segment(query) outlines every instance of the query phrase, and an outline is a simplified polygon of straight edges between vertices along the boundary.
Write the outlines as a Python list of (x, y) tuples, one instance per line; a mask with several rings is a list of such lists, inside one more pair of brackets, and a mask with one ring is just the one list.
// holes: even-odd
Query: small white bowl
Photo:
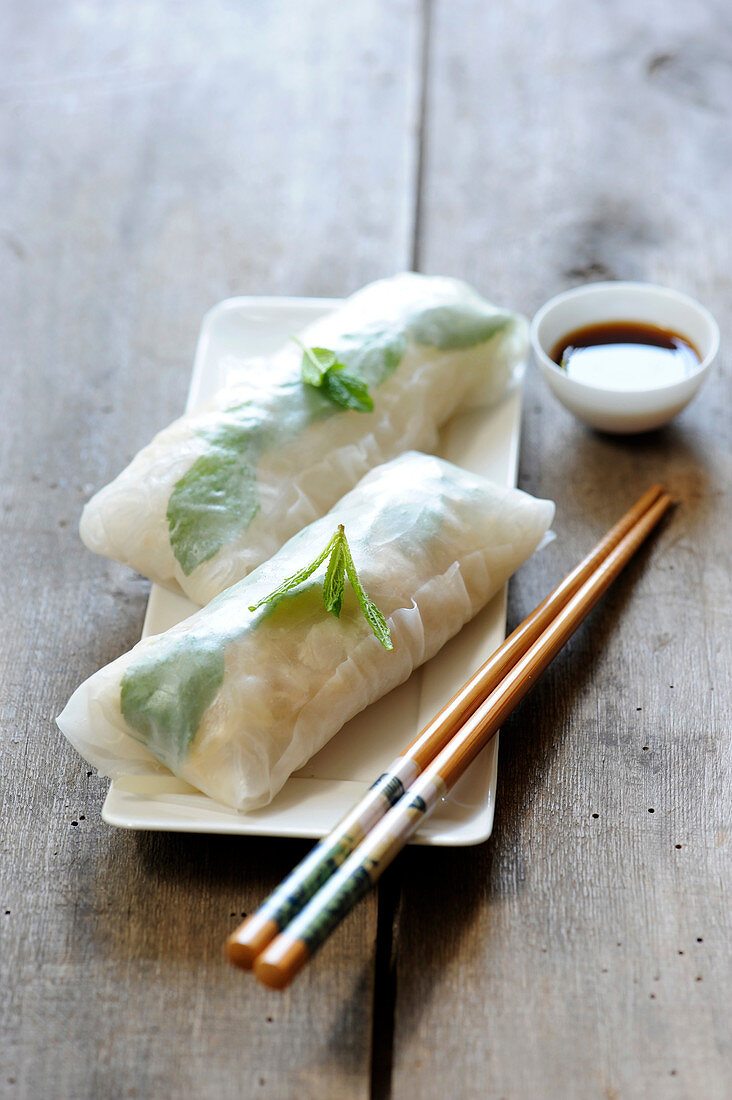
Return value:
[[(531, 324), (530, 335), (533, 358), (554, 394), (566, 408), (591, 427), (608, 432), (624, 434), (653, 430), (668, 422), (690, 402), (709, 372), (719, 348), (719, 328), (709, 311), (687, 295), (656, 285), (634, 282), (601, 282), (581, 286), (558, 295), (547, 302), (536, 314)], [(569, 377), (549, 356), (562, 338), (577, 329), (612, 320), (638, 322), (673, 331), (687, 338), (703, 358), (699, 366), (683, 380), (649, 389), (630, 391), (598, 387)]]

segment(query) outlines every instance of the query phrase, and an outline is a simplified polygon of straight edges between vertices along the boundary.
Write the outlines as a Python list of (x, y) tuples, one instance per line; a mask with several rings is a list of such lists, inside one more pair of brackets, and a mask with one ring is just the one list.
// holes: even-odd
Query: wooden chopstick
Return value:
[(230, 961), (246, 969), (251, 968), (257, 955), (285, 928), (373, 827), (402, 796), (405, 790), (449, 741), (456, 729), (495, 688), (505, 674), (540, 635), (557, 613), (662, 494), (662, 486), (656, 485), (647, 491), (595, 547), (515, 630), (393, 762), (324, 840), (320, 841), (260, 907), (229, 936), (226, 946)]
[(503, 678), (500, 684), (457, 729), (448, 744), (438, 753), (400, 799), (371, 830), (365, 838), (290, 923), (254, 961), (254, 972), (262, 983), (273, 988), (284, 988), (343, 918), (376, 881), (428, 815), (476, 757), (624, 567), (673, 502), (664, 492), (599, 565)]

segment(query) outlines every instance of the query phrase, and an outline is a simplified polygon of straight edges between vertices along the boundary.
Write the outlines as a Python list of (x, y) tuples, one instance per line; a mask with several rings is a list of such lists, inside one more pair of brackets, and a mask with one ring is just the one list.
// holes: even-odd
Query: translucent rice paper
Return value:
[(302, 350), (292, 340), (272, 358), (250, 362), (245, 380), (220, 392), (213, 400), (162, 430), (119, 476), (88, 503), (81, 519), (80, 536), (90, 549), (132, 566), (148, 577), (203, 604), (274, 554), (295, 532), (326, 513), (369, 469), (410, 449), (434, 450), (438, 428), (458, 410), (495, 401), (503, 395), (526, 351), (526, 323), (521, 317), (495, 309), (459, 280), (406, 273), (367, 286), (334, 312), (299, 334), (305, 345), (333, 349), (350, 372), (368, 384), (375, 408), (370, 413), (342, 409), (301, 379)]
[[(134, 649), (91, 677), (75, 693), (57, 721), (62, 731), (91, 764), (112, 777), (149, 769), (153, 758), (216, 800), (246, 811), (267, 804), (286, 781), (354, 715), (405, 680), (415, 668), (436, 653), (496, 592), (537, 546), (552, 520), (554, 504), (494, 484), (434, 457), (410, 453), (371, 471), (332, 511), (296, 535), (272, 558), (185, 621), (165, 633), (142, 640)], [(362, 584), (388, 620), (394, 648), (387, 652), (372, 633), (348, 584), (339, 619), (326, 611), (322, 599), (323, 566), (309, 580), (273, 604), (251, 613), (248, 609), (319, 555), (342, 522)]]

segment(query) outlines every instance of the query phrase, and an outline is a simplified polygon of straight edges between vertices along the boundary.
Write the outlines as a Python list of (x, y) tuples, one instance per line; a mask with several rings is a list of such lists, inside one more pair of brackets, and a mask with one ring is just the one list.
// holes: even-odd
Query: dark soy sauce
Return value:
[(687, 378), (699, 365), (701, 358), (692, 344), (684, 337), (672, 331), (641, 323), (621, 321), (614, 321), (588, 326), (571, 332), (559, 341), (552, 352), (551, 358), (572, 378), (589, 385), (621, 391), (643, 390), (669, 385)]

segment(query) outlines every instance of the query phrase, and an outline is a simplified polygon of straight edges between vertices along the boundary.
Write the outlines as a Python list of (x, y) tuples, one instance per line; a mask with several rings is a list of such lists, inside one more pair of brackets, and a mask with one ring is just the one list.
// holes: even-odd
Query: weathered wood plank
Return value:
[[(521, 485), (558, 501), (557, 542), (523, 569), (511, 589), (510, 619), (517, 623), (646, 486), (663, 479), (682, 501), (676, 513), (576, 636), (503, 732), (495, 836), (479, 849), (454, 852), (411, 850), (402, 860), (403, 900), (398, 915), (393, 1097), (720, 1097), (732, 1092), (729, 1039), (730, 571), (730, 395), (728, 358), (696, 402), (671, 427), (652, 435), (626, 440), (589, 433), (558, 406), (534, 373), (527, 378)], [(551, 294), (584, 280), (609, 277), (655, 279), (699, 295), (727, 326), (732, 319), (725, 227), (732, 221), (730, 28), (717, 5), (612, 4), (490, 5), (474, 0), (433, 4), (420, 254), (423, 270), (461, 274), (487, 293), (530, 313)]]
[(0, 925), (2, 970), (0, 1094), (19, 1097), (362, 1096), (368, 1093), (375, 903), (371, 898), (324, 953), (321, 966), (284, 997), (266, 992), (223, 962), (224, 935), (285, 873), (304, 849), (298, 844), (114, 832), (99, 821), (105, 787), (64, 743), (52, 721), (75, 685), (138, 638), (148, 585), (130, 572), (92, 557), (79, 543), (75, 529), (82, 502), (183, 406), (197, 330), (204, 310), (231, 293), (340, 294), (409, 264), (419, 57), (419, 8), (410, 0), (355, 6), (316, 0), (308, 3), (54, 4), (33, 1), (3, 6), (2, 249), (0, 312), (3, 335), (2, 530), (2, 873)]

